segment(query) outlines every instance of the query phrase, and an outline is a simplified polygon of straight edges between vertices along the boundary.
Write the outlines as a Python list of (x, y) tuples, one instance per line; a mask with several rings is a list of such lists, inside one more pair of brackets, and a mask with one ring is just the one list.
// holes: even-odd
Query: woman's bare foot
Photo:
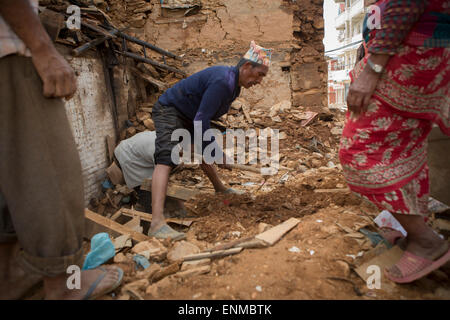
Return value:
[[(90, 270), (85, 270), (81, 271), (81, 284), (80, 289), (67, 289), (67, 280), (70, 275), (64, 274), (53, 278), (45, 277), (44, 282), (45, 300), (82, 300), (90, 288), (99, 277), (105, 272), (98, 268)], [(103, 266), (102, 268), (106, 270), (106, 274), (102, 280), (98, 284), (90, 296), (95, 296), (99, 293), (104, 292), (105, 294), (113, 290), (117, 287), (120, 276), (120, 272), (118, 268), (114, 267)]]
[[(423, 217), (419, 216), (412, 216), (395, 214), (396, 219), (398, 220), (408, 233), (407, 240), (407, 245), (405, 250), (415, 255), (432, 261), (437, 259), (447, 252), (449, 248), (448, 242), (440, 238), (424, 221)], [(401, 277), (402, 275), (399, 269), (394, 265), (388, 271), (393, 277)]]

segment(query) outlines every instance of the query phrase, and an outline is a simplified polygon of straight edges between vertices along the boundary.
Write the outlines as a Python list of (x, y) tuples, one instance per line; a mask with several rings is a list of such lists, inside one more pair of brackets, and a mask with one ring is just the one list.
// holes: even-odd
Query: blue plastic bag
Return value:
[(97, 267), (104, 263), (115, 256), (115, 247), (107, 233), (98, 233), (92, 237), (91, 242), (91, 250), (87, 255), (82, 268), (84, 270), (92, 269)]

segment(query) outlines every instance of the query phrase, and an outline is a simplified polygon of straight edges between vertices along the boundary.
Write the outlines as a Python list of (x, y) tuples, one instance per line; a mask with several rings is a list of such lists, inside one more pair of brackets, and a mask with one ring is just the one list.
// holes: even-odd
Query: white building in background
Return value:
[(349, 72), (356, 63), (357, 55), (357, 50), (362, 43), (362, 31), (366, 8), (373, 1), (369, 0), (334, 0), (335, 3), (339, 5), (338, 10), (338, 15), (335, 19), (335, 27), (338, 32), (338, 48), (327, 52), (328, 60), (328, 85), (329, 107), (334, 108), (346, 108), (346, 99), (350, 82)]

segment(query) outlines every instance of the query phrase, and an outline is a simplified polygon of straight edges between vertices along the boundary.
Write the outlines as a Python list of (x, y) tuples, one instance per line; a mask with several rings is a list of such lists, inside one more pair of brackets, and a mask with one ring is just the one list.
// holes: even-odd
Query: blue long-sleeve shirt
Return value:
[[(202, 137), (205, 131), (209, 129), (211, 120), (216, 120), (228, 112), (231, 104), (239, 95), (241, 89), (239, 85), (239, 71), (237, 67), (229, 66), (213, 66), (196, 73), (180, 81), (172, 87), (167, 90), (159, 99), (160, 104), (174, 107), (187, 118), (193, 121), (202, 121)], [(205, 143), (203, 143), (203, 148), (205, 147)]]

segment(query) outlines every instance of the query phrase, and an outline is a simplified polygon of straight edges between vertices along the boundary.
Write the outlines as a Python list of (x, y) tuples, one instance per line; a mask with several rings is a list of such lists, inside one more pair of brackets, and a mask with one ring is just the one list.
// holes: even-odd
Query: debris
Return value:
[(313, 250), (309, 250), (309, 252), (311, 256), (315, 254), (315, 251)]
[(117, 253), (114, 257), (114, 263), (123, 263), (128, 261), (128, 258), (122, 253), (121, 252)]
[(262, 287), (258, 285), (258, 286), (255, 287), (256, 291), (261, 292), (262, 292)]
[(147, 269), (150, 265), (150, 263), (146, 257), (142, 255), (138, 254), (136, 254), (133, 258), (133, 260), (136, 264), (136, 269), (138, 269), (140, 267), (144, 269)]
[(274, 227), (262, 233), (257, 235), (255, 238), (264, 241), (270, 245), (272, 245), (278, 241), (285, 234), (297, 225), (297, 224), (301, 221), (295, 218), (290, 218), (290, 219), (277, 226)]
[(132, 247), (132, 241), (129, 234), (125, 234), (115, 238), (114, 241), (113, 241), (116, 253), (123, 249), (124, 248), (128, 247)]
[(367, 268), (372, 265), (377, 265), (380, 269), (382, 275), (384, 269), (393, 265), (400, 259), (404, 252), (397, 246), (395, 246), (390, 249), (386, 251), (365, 263), (356, 268), (355, 271), (365, 282), (372, 273), (367, 273)]
[(183, 279), (194, 276), (202, 274), (209, 273), (211, 269), (211, 266), (209, 265), (206, 265), (190, 269), (176, 273), (174, 276), (174, 277), (179, 278), (183, 278)]
[(364, 252), (363, 251), (359, 251), (357, 255), (347, 254), (345, 255), (348, 257), (350, 257), (354, 260), (359, 257), (363, 256)]
[(143, 241), (137, 244), (132, 248), (132, 252), (138, 254), (145, 256), (147, 259), (157, 261), (161, 261), (165, 259), (167, 255), (167, 249), (156, 239), (154, 238), (149, 239), (151, 240)]
[(183, 240), (175, 243), (172, 249), (168, 252), (167, 257), (168, 261), (170, 262), (174, 262), (180, 260), (182, 261), (184, 257), (194, 254), (200, 253), (200, 249), (192, 243)]
[(374, 220), (375, 223), (381, 228), (388, 228), (396, 230), (401, 232), (405, 237), (407, 236), (407, 232), (406, 231), (390, 212), (386, 210), (383, 210)]
[(82, 268), (84, 270), (94, 269), (109, 260), (114, 257), (115, 253), (114, 246), (108, 234), (106, 233), (100, 233), (91, 238), (91, 250), (87, 255)]
[(176, 262), (172, 264), (171, 264), (168, 266), (155, 273), (153, 277), (152, 278), (152, 282), (156, 282), (162, 279), (179, 271), (181, 264), (182, 263)]
[(375, 232), (373, 232), (367, 229), (362, 228), (358, 231), (360, 232), (366, 236), (371, 242), (373, 246), (375, 246), (379, 243), (386, 240), (381, 236), (381, 235)]
[(333, 189), (315, 189), (314, 192), (319, 193), (336, 193), (340, 192), (345, 193), (350, 192), (350, 189), (348, 188), (337, 188)]
[(161, 267), (157, 264), (151, 264), (149, 267), (142, 271), (138, 271), (136, 274), (136, 277), (140, 279), (147, 279), (151, 280), (153, 276), (157, 273), (161, 271)]
[(357, 286), (354, 282), (350, 280), (345, 278), (335, 277), (327, 277), (326, 279), (330, 280), (334, 280), (347, 282), (351, 284), (352, 284), (353, 288), (354, 291), (357, 296), (361, 296), (363, 295), (359, 288)]
[(258, 228), (258, 233), (262, 233), (266, 231), (272, 227), (271, 225), (264, 223), (259, 223)]
[[(186, 201), (196, 196), (199, 192), (195, 190), (190, 189), (175, 185), (171, 185), (169, 184), (166, 195), (174, 198)], [(152, 179), (145, 179), (143, 183), (141, 185), (141, 190), (149, 191), (151, 192), (152, 183)]]
[(300, 249), (298, 247), (294, 246), (289, 249), (287, 250), (294, 253), (299, 253), (300, 251)]

